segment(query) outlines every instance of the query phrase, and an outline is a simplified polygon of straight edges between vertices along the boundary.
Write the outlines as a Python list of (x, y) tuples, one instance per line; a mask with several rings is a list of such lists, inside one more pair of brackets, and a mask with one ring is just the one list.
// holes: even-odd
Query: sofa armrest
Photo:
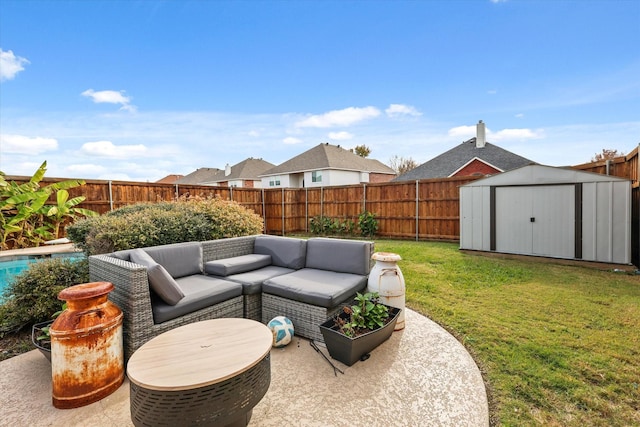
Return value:
[[(90, 281), (105, 281), (110, 282), (114, 285), (114, 289), (109, 295), (109, 299), (121, 309), (124, 315), (123, 328), (123, 335), (125, 351), (129, 350), (131, 352), (140, 345), (138, 343), (144, 340), (145, 330), (152, 330), (154, 325), (147, 271), (145, 267), (131, 262), (107, 255), (95, 255), (89, 257)], [(127, 359), (131, 354), (126, 354)]]

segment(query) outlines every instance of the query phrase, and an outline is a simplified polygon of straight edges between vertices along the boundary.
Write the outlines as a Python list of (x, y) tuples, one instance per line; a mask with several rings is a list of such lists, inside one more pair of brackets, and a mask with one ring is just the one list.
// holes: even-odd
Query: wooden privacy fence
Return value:
[[(373, 212), (378, 223), (378, 235), (384, 237), (435, 240), (459, 240), (459, 187), (478, 178), (476, 177), (438, 179), (393, 183), (382, 183), (316, 188), (281, 188), (275, 189), (243, 188), (95, 180), (87, 180), (85, 185), (69, 190), (71, 197), (83, 195), (87, 198), (80, 206), (102, 214), (126, 205), (144, 202), (154, 203), (175, 200), (180, 197), (217, 197), (233, 201), (252, 210), (264, 219), (264, 233), (284, 235), (309, 231), (310, 220), (315, 217), (326, 217), (336, 220), (351, 220), (356, 222), (359, 215), (366, 211)], [(44, 178), (42, 185), (63, 180), (58, 178)], [(27, 177), (5, 177), (9, 180), (24, 182)]]
[[(459, 177), (453, 178), (401, 182), (313, 188), (286, 188), (270, 189), (221, 187), (116, 181), (87, 180), (85, 185), (69, 190), (72, 197), (83, 195), (87, 198), (80, 206), (102, 213), (127, 205), (143, 202), (172, 201), (179, 197), (220, 197), (227, 200), (232, 200), (254, 211), (264, 219), (264, 233), (284, 235), (309, 231), (309, 221), (315, 217), (326, 217), (336, 220), (351, 220), (355, 222), (360, 214), (365, 211), (373, 212), (378, 222), (378, 235), (384, 237), (423, 240), (459, 240), (459, 187), (480, 177)], [(632, 263), (640, 267), (640, 167), (638, 147), (627, 155), (613, 159), (573, 166), (574, 169), (622, 177), (632, 181)], [(19, 183), (27, 181), (29, 177), (7, 177), (5, 178)], [(63, 180), (58, 178), (44, 178), (43, 184)]]

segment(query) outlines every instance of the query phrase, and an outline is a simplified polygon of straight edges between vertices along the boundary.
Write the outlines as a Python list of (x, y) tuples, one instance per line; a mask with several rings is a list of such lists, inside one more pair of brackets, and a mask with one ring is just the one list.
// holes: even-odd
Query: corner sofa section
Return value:
[[(89, 257), (90, 275), (92, 281), (110, 281), (115, 287), (109, 298), (124, 311), (123, 331), (124, 335), (125, 361), (139, 347), (153, 337), (181, 325), (197, 321), (223, 317), (246, 317), (266, 323), (275, 316), (282, 315), (291, 319), (298, 335), (319, 341), (323, 341), (319, 325), (353, 299), (355, 293), (366, 288), (374, 242), (323, 238), (302, 239), (264, 235), (256, 235), (199, 242), (190, 242), (123, 251)], [(163, 294), (169, 288), (169, 296)]]
[(153, 290), (148, 266), (136, 263), (131, 260), (133, 250), (120, 251), (104, 255), (89, 256), (90, 281), (107, 281), (114, 284), (114, 289), (109, 295), (109, 299), (121, 308), (124, 314), (123, 325), (123, 339), (125, 361), (141, 346), (152, 338), (162, 333), (183, 325), (198, 321), (226, 317), (242, 317), (243, 311), (242, 288), (236, 283), (206, 276), (202, 273), (203, 257), (202, 245), (198, 241), (144, 248), (145, 252), (156, 262), (161, 265), (178, 285), (184, 295), (177, 303), (173, 304), (162, 299), (158, 292)]

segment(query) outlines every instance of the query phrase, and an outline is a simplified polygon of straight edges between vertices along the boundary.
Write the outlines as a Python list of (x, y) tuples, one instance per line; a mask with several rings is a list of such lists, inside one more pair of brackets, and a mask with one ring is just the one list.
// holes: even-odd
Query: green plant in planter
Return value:
[(345, 306), (343, 311), (349, 315), (347, 319), (337, 316), (335, 321), (340, 331), (349, 337), (354, 337), (358, 335), (380, 327), (384, 326), (386, 319), (389, 318), (388, 307), (379, 302), (379, 295), (375, 292), (368, 292), (364, 294), (357, 293), (355, 299), (355, 304), (350, 306)]
[(66, 302), (62, 305), (62, 309), (56, 312), (52, 315), (52, 319), (47, 326), (40, 328), (41, 335), (37, 336), (36, 339), (39, 342), (46, 343), (44, 342), (50, 343), (50, 328), (53, 322), (67, 307), (67, 303)]

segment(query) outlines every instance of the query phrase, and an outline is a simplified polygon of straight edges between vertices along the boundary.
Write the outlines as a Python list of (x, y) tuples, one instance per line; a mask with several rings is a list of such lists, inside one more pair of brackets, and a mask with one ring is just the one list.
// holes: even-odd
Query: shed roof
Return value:
[(370, 172), (388, 174), (395, 174), (394, 170), (377, 160), (364, 158), (344, 148), (326, 143), (322, 143), (263, 173), (262, 176), (266, 176), (289, 173), (298, 173), (308, 171), (324, 169), (336, 169), (353, 171)]
[(629, 180), (617, 177), (590, 172), (581, 171), (569, 168), (557, 167), (536, 164), (522, 167), (506, 172), (480, 179), (464, 185), (462, 187), (494, 186), (507, 185), (533, 185), (556, 184), (569, 184), (585, 182), (629, 181)]
[(476, 147), (476, 138), (474, 137), (462, 143), (413, 169), (393, 179), (392, 181), (405, 181), (436, 178), (442, 178), (449, 177), (472, 160), (476, 158), (496, 168), (501, 171), (507, 171), (530, 164), (535, 162), (518, 155), (487, 142), (484, 147), (480, 148)]

